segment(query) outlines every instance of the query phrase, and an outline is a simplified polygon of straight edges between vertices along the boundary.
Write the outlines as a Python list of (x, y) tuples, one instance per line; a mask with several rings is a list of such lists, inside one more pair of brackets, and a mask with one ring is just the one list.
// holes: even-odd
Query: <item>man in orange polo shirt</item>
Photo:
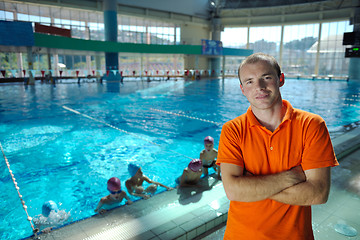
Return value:
[(250, 106), (246, 113), (224, 124), (221, 134), (218, 152), (217, 164), (221, 166), (222, 178), (225, 191), (230, 201), (227, 224), (224, 239), (237, 239), (305, 240), (314, 239), (311, 220), (311, 205), (322, 204), (327, 201), (330, 187), (330, 167), (338, 165), (326, 125), (323, 119), (317, 115), (293, 108), (290, 103), (281, 97), (280, 88), (284, 83), (284, 77), (276, 60), (271, 56), (261, 53), (256, 53), (246, 58), (239, 67), (240, 89), (250, 102)]

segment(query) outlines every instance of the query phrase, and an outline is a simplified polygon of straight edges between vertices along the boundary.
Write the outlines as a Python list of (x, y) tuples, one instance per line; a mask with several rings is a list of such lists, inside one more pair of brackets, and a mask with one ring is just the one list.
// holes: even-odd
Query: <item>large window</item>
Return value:
[(180, 32), (174, 24), (156, 21), (150, 21), (143, 18), (130, 17), (126, 16), (119, 16), (118, 19), (118, 27), (119, 31), (118, 40), (120, 42), (126, 42), (148, 44), (171, 45), (177, 44), (179, 42), (180, 36), (179, 37)]
[(349, 58), (344, 58), (345, 52), (345, 46), (342, 45), (343, 35), (344, 32), (349, 32), (353, 31), (353, 27), (349, 25), (349, 21), (344, 21), (340, 22), (336, 22), (326, 23), (322, 24), (321, 38), (319, 50), (320, 51), (319, 68), (319, 75), (332, 75), (336, 76), (343, 75), (348, 75)]
[(279, 48), (281, 37), (281, 28), (280, 26), (276, 26), (274, 27), (256, 27), (250, 28), (249, 41), (249, 48), (254, 50), (254, 52), (261, 52), (269, 54), (277, 58), (279, 57)]
[(142, 75), (140, 76), (148, 76), (167, 75), (167, 72), (172, 75), (176, 75), (181, 73), (184, 68), (184, 60), (182, 55), (172, 55), (162, 54), (158, 55), (138, 54), (128, 54), (124, 53), (119, 55), (119, 60), (120, 70), (126, 75), (133, 75), (134, 72), (136, 76)]
[(89, 36), (89, 39), (92, 40), (104, 41), (105, 37), (104, 30), (104, 26), (102, 14), (101, 16), (100, 13), (94, 12), (89, 12), (88, 19)]
[(247, 34), (248, 28), (243, 27), (241, 28), (225, 28), (223, 32), (221, 32), (221, 38), (223, 45), (223, 47), (236, 48), (243, 48), (243, 49), (247, 48)]
[[(35, 22), (47, 25), (50, 25), (62, 28), (71, 29), (71, 33), (74, 38), (97, 40), (105, 40), (104, 24), (102, 11), (97, 12), (66, 8), (61, 8), (54, 6), (46, 6), (33, 4), (0, 2), (0, 20), (14, 20)], [(159, 44), (164, 45), (179, 44), (180, 40), (180, 31), (179, 27), (172, 23), (163, 21), (157, 21), (139, 17), (118, 15), (117, 19), (118, 25), (118, 41), (123, 42), (149, 44)]]
[(2, 20), (13, 21), (14, 19), (15, 12), (16, 6), (17, 5), (12, 3), (6, 2), (0, 2), (0, 20)]
[[(289, 76), (303, 76), (307, 77), (314, 74), (324, 76), (332, 75), (337, 76), (347, 76), (348, 72), (349, 59), (344, 58), (345, 48), (342, 44), (343, 33), (353, 31), (353, 27), (349, 25), (349, 21), (342, 21), (338, 22), (320, 23), (263, 27), (235, 28), (225, 28), (221, 38), (224, 47), (245, 48), (253, 49), (256, 52), (263, 52), (272, 55), (279, 60), (283, 71)], [(234, 64), (238, 64), (238, 60), (230, 59), (226, 59), (226, 68), (233, 70), (237, 68)], [(321, 35), (319, 42), (319, 34)], [(246, 35), (249, 31), (249, 36)]]
[[(71, 30), (72, 37), (76, 38), (105, 41), (104, 20), (104, 16), (102, 11), (90, 11), (79, 9), (27, 3), (16, 3), (4, 1), (0, 1), (0, 20), (13, 21), (15, 20), (35, 22)], [(150, 20), (145, 18), (121, 15), (117, 15), (118, 33), (118, 42), (125, 42), (143, 44), (159, 44), (164, 45), (175, 44), (179, 44), (180, 40), (180, 28), (174, 23), (157, 20)], [(105, 72), (105, 60), (104, 53), (90, 53), (86, 56), (79, 52), (75, 54), (71, 52), (59, 51), (59, 54), (46, 54), (34, 53), (33, 57), (34, 61), (33, 67), (36, 72), (36, 76), (39, 76), (41, 70), (52, 69), (55, 75), (59, 75), (59, 70), (63, 71), (62, 76), (73, 76), (75, 71), (91, 74), (95, 70)], [(144, 71), (163, 73), (169, 71), (176, 72), (183, 69), (183, 55), (153, 55), (139, 54), (119, 55), (119, 66), (121, 71), (131, 73), (134, 71), (138, 74), (144, 75)], [(21, 73), (23, 69), (28, 69), (27, 58), (27, 53), (0, 53), (0, 64), (2, 69), (8, 70), (15, 69)]]
[[(237, 48), (246, 49), (248, 45), (247, 41), (248, 37), (248, 28), (244, 27), (237, 27), (235, 28), (225, 28), (223, 32), (221, 32), (221, 40), (223, 44), (223, 47), (233, 48)], [(244, 58), (245, 57), (225, 57), (225, 60), (223, 68), (225, 68), (226, 69), (224, 73), (226, 75), (237, 75), (237, 70), (241, 62)]]
[(289, 75), (293, 76), (306, 75), (311, 75), (315, 72), (316, 60), (316, 51), (311, 51), (311, 49), (318, 40), (319, 24), (305, 24), (303, 25), (290, 25), (284, 26), (284, 32), (282, 64), (282, 71)]

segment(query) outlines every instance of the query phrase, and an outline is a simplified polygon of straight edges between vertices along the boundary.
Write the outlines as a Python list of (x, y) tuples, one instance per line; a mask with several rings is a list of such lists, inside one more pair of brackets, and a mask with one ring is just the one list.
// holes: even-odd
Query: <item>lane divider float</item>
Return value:
[(35, 228), (33, 224), (32, 223), (32, 217), (29, 216), (25, 202), (22, 197), (23, 197), (20, 193), (20, 189), (12, 171), (10, 167), (10, 164), (6, 156), (3, 148), (1, 143), (0, 141), (0, 146), (5, 162), (7, 166), (12, 179), (13, 183), (18, 194), (18, 196), (20, 200), (24, 210), (27, 216), (27, 219), (29, 222), (33, 231), (36, 240), (37, 238), (37, 234), (39, 230), (40, 229)]
[[(98, 119), (92, 117), (86, 114), (80, 112), (64, 105), (62, 107), (67, 110), (92, 120), (103, 124), (109, 127), (119, 131), (130, 135), (140, 139), (157, 146), (160, 147), (162, 146), (149, 140), (141, 136), (128, 131), (124, 130)], [(192, 159), (194, 159), (181, 153), (168, 149), (165, 151), (169, 151), (179, 155), (181, 155), (187, 158)]]
[(211, 123), (213, 124), (222, 126), (222, 123), (217, 122), (205, 119), (195, 117), (186, 115), (185, 114), (181, 114), (168, 111), (152, 108), (150, 108), (150, 110), (164, 113), (173, 115), (187, 118), (195, 120), (198, 120), (204, 122)]

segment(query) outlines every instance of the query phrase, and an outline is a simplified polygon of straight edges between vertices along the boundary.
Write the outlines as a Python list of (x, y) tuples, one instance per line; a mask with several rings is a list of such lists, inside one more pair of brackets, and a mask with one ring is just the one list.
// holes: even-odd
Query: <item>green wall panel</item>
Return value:
[[(35, 46), (40, 47), (63, 49), (74, 50), (94, 51), (105, 52), (126, 52), (141, 53), (164, 54), (186, 54), (201, 55), (202, 45), (163, 45), (145, 44), (123, 43), (104, 41), (98, 41), (78, 39), (44, 34), (38, 33), (34, 33), (35, 42)], [(223, 51), (224, 55), (235, 56), (247, 56), (252, 54), (253, 50), (238, 49), (224, 48)]]

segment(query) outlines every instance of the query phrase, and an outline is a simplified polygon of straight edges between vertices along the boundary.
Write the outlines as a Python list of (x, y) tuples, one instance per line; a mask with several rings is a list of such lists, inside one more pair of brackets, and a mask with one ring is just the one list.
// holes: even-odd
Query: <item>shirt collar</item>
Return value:
[[(286, 108), (286, 112), (281, 124), (279, 125), (281, 125), (286, 121), (291, 119), (294, 109), (290, 103), (286, 100), (282, 100), (283, 104)], [(251, 127), (256, 126), (262, 126), (257, 119), (253, 113), (250, 106), (247, 111), (247, 114), (250, 124)]]

